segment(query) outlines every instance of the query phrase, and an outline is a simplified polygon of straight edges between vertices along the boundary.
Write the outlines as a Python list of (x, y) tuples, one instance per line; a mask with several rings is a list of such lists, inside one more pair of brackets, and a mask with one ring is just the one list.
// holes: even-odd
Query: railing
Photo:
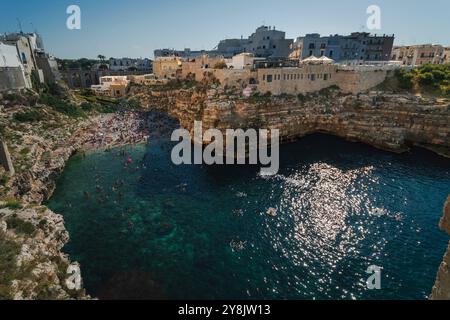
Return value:
[(364, 64), (360, 65), (361, 64), (355, 65), (339, 64), (338, 66), (338, 70), (349, 71), (377, 71), (375, 70), (384, 71), (390, 71), (399, 69), (403, 66), (401, 61), (386, 61), (384, 62), (364, 62)]

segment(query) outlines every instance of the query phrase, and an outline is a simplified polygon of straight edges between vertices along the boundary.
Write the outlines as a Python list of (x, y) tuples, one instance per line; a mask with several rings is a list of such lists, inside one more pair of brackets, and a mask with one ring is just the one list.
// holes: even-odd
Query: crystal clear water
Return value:
[[(165, 134), (158, 132), (147, 146), (139, 146), (72, 157), (48, 206), (64, 216), (71, 239), (65, 249), (72, 259), (80, 262), (85, 286), (89, 294), (104, 299), (122, 298), (133, 299), (424, 299), (431, 291), (438, 268), (448, 243), (448, 237), (437, 228), (443, 205), (450, 190), (450, 161), (420, 150), (404, 155), (395, 155), (333, 137), (318, 135), (310, 136), (281, 148), (281, 168), (279, 174), (269, 178), (260, 176), (258, 166), (174, 166), (170, 160), (171, 143)], [(367, 268), (372, 265), (382, 266), (381, 290), (368, 290), (366, 284)], [(270, 207), (278, 210), (276, 218), (265, 213)], [(134, 164), (124, 166), (130, 154)]]

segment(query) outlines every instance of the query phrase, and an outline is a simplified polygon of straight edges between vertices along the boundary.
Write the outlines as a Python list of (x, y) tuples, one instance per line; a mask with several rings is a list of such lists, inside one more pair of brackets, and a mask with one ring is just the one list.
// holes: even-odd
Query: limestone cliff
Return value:
[[(439, 268), (435, 285), (432, 292), (431, 299), (434, 300), (450, 300), (450, 243), (449, 247)], [(441, 219), (440, 226), (442, 230), (446, 232), (450, 235), (450, 196), (449, 196), (445, 205), (443, 218)]]
[[(11, 102), (0, 96), (0, 140), (5, 142), (10, 151), (16, 172), (13, 177), (0, 166), (0, 299), (88, 299), (81, 286), (79, 290), (70, 290), (66, 282), (70, 278), (69, 267), (78, 266), (77, 263), (71, 263), (68, 257), (62, 253), (62, 249), (69, 239), (62, 217), (41, 205), (46, 200), (52, 195), (56, 184), (56, 179), (63, 170), (68, 159), (78, 150), (100, 149), (131, 143), (137, 143), (146, 138), (144, 132), (146, 120), (137, 112), (127, 112), (107, 114), (90, 114), (85, 117), (70, 117), (55, 110), (44, 104), (30, 105), (25, 94), (10, 95), (15, 99)], [(107, 137), (107, 139), (98, 138), (98, 134)]]
[(269, 128), (280, 129), (280, 134), (283, 141), (289, 141), (309, 134), (321, 132), (338, 136), (348, 140), (366, 143), (378, 148), (395, 152), (403, 152), (414, 146), (426, 148), (444, 156), (450, 157), (450, 103), (446, 100), (427, 99), (409, 95), (403, 95), (374, 92), (356, 95), (342, 93), (334, 89), (327, 89), (315, 94), (277, 97), (257, 96), (246, 98), (214, 89), (202, 92), (194, 90), (179, 90), (175, 91), (138, 93), (137, 96), (147, 107), (166, 106), (169, 113), (176, 117), (184, 128), (193, 130), (193, 120), (203, 120), (203, 130), (211, 128), (221, 129), (254, 128)]
[(68, 240), (68, 234), (64, 226), (63, 218), (42, 206), (34, 206), (23, 208), (17, 203), (0, 203), (0, 229), (0, 299), (13, 299), (17, 300), (30, 299), (82, 299), (89, 298), (82, 288), (70, 290), (65, 282), (69, 278), (68, 268), (72, 264), (66, 255), (61, 253), (62, 248)]

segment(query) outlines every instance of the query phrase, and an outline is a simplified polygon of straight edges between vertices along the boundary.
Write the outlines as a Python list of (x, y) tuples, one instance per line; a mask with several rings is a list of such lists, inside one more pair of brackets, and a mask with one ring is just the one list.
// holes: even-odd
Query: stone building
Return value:
[(395, 47), (392, 54), (392, 60), (399, 61), (406, 66), (418, 66), (431, 63), (432, 64), (440, 64), (445, 63), (446, 58), (445, 55), (445, 48), (440, 45), (425, 44), (421, 45), (403, 46)]
[(128, 76), (128, 80), (129, 79), (131, 83), (142, 85), (160, 85), (167, 84), (169, 80), (167, 79), (159, 79), (153, 74), (146, 74), (144, 75), (132, 75)]
[(214, 69), (220, 65), (226, 67), (224, 58), (220, 56), (214, 56), (204, 55), (191, 59), (187, 59), (189, 60), (182, 61), (180, 78), (187, 79), (191, 74), (197, 82), (203, 80), (203, 71), (207, 69)]
[(142, 59), (122, 58), (110, 58), (109, 63), (109, 70), (114, 71), (141, 71), (147, 73), (152, 73), (152, 61), (147, 58)]
[(11, 45), (7, 45), (1, 42), (0, 43), (0, 91), (17, 90), (24, 89), (32, 87), (31, 80), (26, 76), (24, 67), (22, 64), (16, 48), (15, 46)]
[(263, 94), (269, 92), (274, 95), (287, 94), (295, 94), (313, 92), (329, 87), (336, 84), (336, 77), (338, 70), (337, 65), (302, 65), (296, 68), (264, 68), (258, 69), (257, 75), (257, 90)]
[(91, 89), (95, 91), (97, 95), (101, 95), (113, 97), (122, 97), (126, 95), (129, 89), (130, 81), (127, 76), (105, 76), (99, 78), (100, 84), (98, 85), (91, 85)]
[(171, 57), (159, 57), (154, 60), (153, 67), (153, 71), (155, 75), (159, 78), (170, 79), (174, 79), (180, 76), (180, 74), (182, 71), (182, 60), (178, 57), (173, 56)]
[(30, 83), (33, 75), (35, 76), (36, 80), (42, 83), (44, 82), (44, 78), (43, 71), (38, 67), (35, 54), (39, 51), (44, 51), (42, 41), (38, 35), (34, 33), (13, 33), (0, 36), (0, 41), (6, 44), (13, 45), (16, 47), (20, 59), (25, 71), (25, 75)]
[(185, 48), (184, 50), (166, 49), (160, 49), (154, 50), (154, 55), (155, 59), (161, 57), (171, 57), (173, 56), (178, 57), (184, 59), (193, 59), (200, 56), (205, 55), (213, 56), (217, 55), (221, 55), (216, 51), (212, 50), (209, 51), (205, 50), (194, 50), (194, 51), (189, 48)]
[(44, 52), (36, 52), (35, 57), (38, 68), (43, 71), (44, 78), (47, 83), (54, 83), (62, 79), (62, 77), (59, 71), (58, 64), (55, 57)]
[(227, 64), (228, 68), (237, 69), (249, 69), (253, 68), (256, 61), (265, 61), (265, 58), (258, 58), (253, 55), (254, 54), (248, 53), (242, 53), (232, 57), (232, 58), (227, 60)]
[(257, 90), (261, 93), (270, 93), (275, 95), (288, 94), (296, 95), (319, 91), (328, 87), (337, 86), (344, 92), (356, 94), (372, 88), (383, 82), (391, 69), (387, 67), (370, 66), (343, 66), (332, 63), (326, 58), (322, 56), (322, 59), (312, 59), (305, 63), (300, 64), (298, 67), (283, 67), (279, 68), (273, 67), (257, 69)]
[(292, 50), (293, 39), (286, 39), (286, 33), (278, 30), (274, 27), (266, 26), (261, 26), (247, 39), (230, 39), (222, 40), (217, 47), (217, 51), (226, 57), (230, 57), (240, 53), (253, 53), (256, 57), (275, 58), (284, 58), (288, 57)]
[(380, 36), (362, 32), (355, 32), (348, 36), (336, 35), (332, 35), (327, 37), (323, 37), (318, 34), (308, 34), (302, 38), (297, 38), (296, 45), (302, 48), (301, 58), (304, 59), (311, 56), (321, 57), (325, 56), (334, 60), (338, 63), (345, 64), (361, 64), (365, 62), (380, 62), (389, 61), (391, 57), (394, 40), (394, 36), (384, 35)]
[(216, 56), (222, 56), (226, 58), (230, 58), (238, 54), (245, 53), (253, 53), (256, 57), (275, 58), (287, 58), (291, 52), (293, 41), (292, 39), (286, 39), (286, 34), (282, 31), (276, 30), (275, 27), (261, 26), (250, 36), (247, 38), (243, 38), (227, 39), (220, 41), (218, 45), (212, 50), (201, 50), (193, 51), (190, 49), (179, 50), (167, 49), (158, 49), (154, 51), (155, 58), (166, 57), (173, 57), (173, 56), (185, 59), (192, 59), (203, 55), (207, 55), (211, 57)]
[(445, 47), (444, 50), (444, 62), (445, 64), (449, 64), (450, 62), (450, 47)]

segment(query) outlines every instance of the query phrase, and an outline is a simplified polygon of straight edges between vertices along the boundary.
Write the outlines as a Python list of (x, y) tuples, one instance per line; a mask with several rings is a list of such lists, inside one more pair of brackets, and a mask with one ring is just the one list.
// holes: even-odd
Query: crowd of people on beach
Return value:
[(123, 112), (114, 114), (104, 115), (102, 119), (95, 119), (89, 127), (85, 127), (79, 130), (76, 135), (76, 139), (80, 139), (84, 150), (93, 149), (108, 149), (113, 147), (141, 143), (146, 142), (149, 136), (146, 118), (139, 112)]

